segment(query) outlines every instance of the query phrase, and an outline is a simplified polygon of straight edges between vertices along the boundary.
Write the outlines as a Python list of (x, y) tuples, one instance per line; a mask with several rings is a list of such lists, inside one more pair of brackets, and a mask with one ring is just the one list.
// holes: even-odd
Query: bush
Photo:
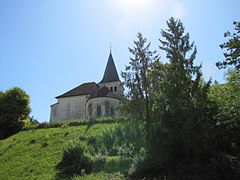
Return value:
[(101, 170), (104, 165), (105, 165), (106, 161), (106, 156), (101, 154), (97, 154), (94, 159), (94, 170), (96, 171)]
[(117, 149), (115, 147), (116, 143), (115, 142), (116, 138), (115, 140), (115, 135), (114, 130), (110, 129), (108, 129), (103, 132), (102, 142), (104, 146), (108, 151), (110, 156), (111, 155), (117, 155)]
[(103, 147), (105, 147), (108, 152), (110, 156), (115, 156), (120, 155), (122, 160), (131, 159), (136, 153), (137, 155), (139, 151), (142, 147), (142, 138), (139, 133), (136, 133), (137, 130), (130, 127), (128, 122), (123, 123), (125, 124), (118, 124), (115, 128), (111, 129), (107, 129), (103, 131), (103, 135), (101, 139), (100, 140)]
[(32, 121), (30, 118), (30, 124), (25, 125), (23, 128), (23, 130), (37, 129), (56, 128), (60, 127), (65, 128), (69, 127), (74, 126), (88, 125), (90, 127), (95, 124), (103, 124), (120, 123), (125, 123), (127, 119), (128, 118), (122, 117), (100, 117), (102, 118), (90, 119), (92, 120), (86, 119), (79, 119), (63, 121), (56, 121), (48, 123), (49, 122), (44, 122), (40, 123), (35, 120)]
[(28, 127), (32, 124), (31, 123), (30, 119), (24, 119), (23, 121), (22, 119), (23, 127), (24, 128)]
[(112, 123), (123, 123), (127, 121), (127, 118), (125, 117), (97, 117), (94, 121), (94, 123), (99, 123), (100, 124), (105, 123), (103, 124)]
[(96, 144), (97, 144), (97, 137), (95, 136), (92, 136), (88, 137), (88, 139), (87, 144), (93, 146)]
[(65, 146), (62, 161), (57, 165), (57, 169), (61, 172), (59, 172), (59, 176), (64, 177), (68, 176), (66, 177), (77, 175), (81, 175), (83, 171), (87, 174), (91, 172), (93, 167), (93, 162), (89, 156), (88, 154), (87, 156), (85, 149), (81, 144), (77, 143), (70, 143)]
[(41, 129), (54, 128), (62, 127), (63, 128), (68, 127), (69, 124), (65, 121), (61, 121), (63, 122), (55, 122), (51, 123), (45, 122), (40, 123), (38, 122), (30, 122), (30, 124), (27, 124), (27, 125), (23, 127), (23, 130), (37, 129)]

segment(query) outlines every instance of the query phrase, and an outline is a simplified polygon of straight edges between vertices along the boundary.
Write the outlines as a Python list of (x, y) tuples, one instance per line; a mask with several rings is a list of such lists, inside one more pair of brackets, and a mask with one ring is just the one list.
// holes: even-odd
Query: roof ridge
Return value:
[(86, 95), (91, 94), (94, 89), (97, 88), (98, 88), (98, 84), (95, 83), (97, 82), (86, 82), (88, 83), (84, 83), (64, 93), (56, 97), (56, 98), (71, 97), (71, 96)]

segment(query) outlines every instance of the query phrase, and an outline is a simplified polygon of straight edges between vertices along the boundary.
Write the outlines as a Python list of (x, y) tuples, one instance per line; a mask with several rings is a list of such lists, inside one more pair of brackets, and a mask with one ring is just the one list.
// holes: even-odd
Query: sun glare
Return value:
[(151, 1), (147, 0), (120, 0), (119, 2), (120, 6), (121, 6), (128, 11), (132, 11), (134, 12), (139, 11), (143, 11), (141, 10), (149, 8)]

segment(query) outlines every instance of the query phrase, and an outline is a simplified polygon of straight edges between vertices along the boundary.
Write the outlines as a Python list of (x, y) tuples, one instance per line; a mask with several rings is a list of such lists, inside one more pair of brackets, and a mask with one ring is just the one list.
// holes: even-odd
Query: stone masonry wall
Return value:
[(85, 118), (86, 116), (86, 96), (75, 96), (71, 97), (59, 98), (57, 103), (51, 106), (51, 114), (50, 121), (63, 120), (69, 120), (74, 119)]
[(98, 116), (97, 113), (97, 108), (98, 106), (101, 107), (101, 116), (111, 116), (111, 108), (115, 109), (114, 110), (114, 116), (119, 116), (119, 114), (116, 108), (119, 104), (119, 100), (117, 99), (105, 97), (97, 97), (99, 98), (94, 98), (89, 100), (87, 103), (87, 117), (90, 118), (90, 117), (94, 118)]

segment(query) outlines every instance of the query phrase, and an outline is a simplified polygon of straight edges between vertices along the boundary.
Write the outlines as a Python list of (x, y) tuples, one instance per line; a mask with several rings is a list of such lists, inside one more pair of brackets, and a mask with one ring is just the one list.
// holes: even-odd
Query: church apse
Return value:
[(51, 106), (51, 110), (50, 121), (58, 121), (75, 119), (88, 118), (93, 118), (101, 116), (119, 116), (119, 113), (117, 111), (117, 107), (119, 104), (119, 100), (124, 93), (124, 89), (118, 75), (116, 67), (111, 52), (110, 52), (107, 63), (102, 80), (98, 83), (92, 82), (84, 83), (61, 95), (56, 97), (58, 102), (52, 105)]

